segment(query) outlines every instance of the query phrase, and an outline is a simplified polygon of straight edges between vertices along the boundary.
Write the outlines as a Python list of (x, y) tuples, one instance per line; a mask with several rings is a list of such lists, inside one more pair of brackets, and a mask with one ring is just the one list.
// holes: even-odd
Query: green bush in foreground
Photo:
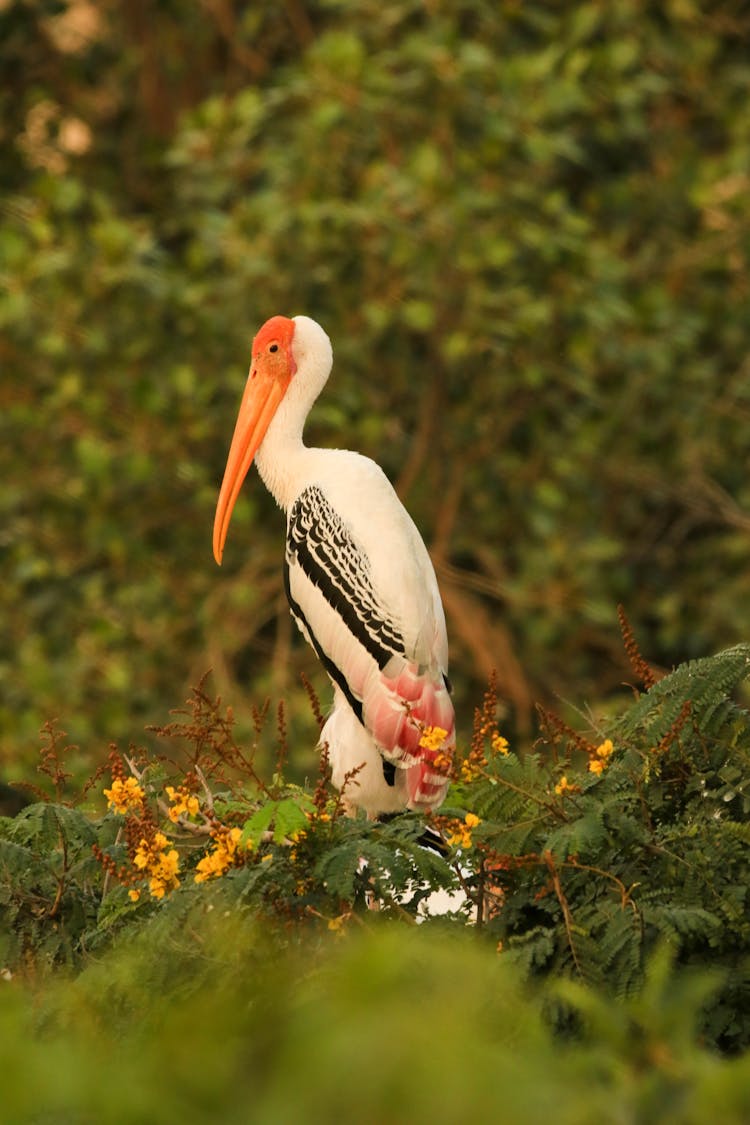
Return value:
[[(545, 1120), (553, 1107), (560, 1120), (693, 1120), (709, 1098), (723, 1099), (730, 1120), (741, 1120), (750, 1040), (748, 883), (750, 716), (734, 699), (750, 667), (750, 644), (683, 665), (658, 682), (625, 631), (634, 665), (646, 687), (617, 719), (582, 736), (545, 711), (535, 752), (517, 757), (496, 727), (493, 685), (476, 715), (473, 742), (450, 768), (453, 782), (445, 808), (427, 824), (443, 851), (424, 847), (425, 819), (407, 814), (380, 824), (346, 817), (323, 772), (315, 788), (284, 780), (285, 721), (280, 709), (275, 734), (258, 711), (254, 746), (242, 748), (233, 737), (232, 716), (200, 686), (176, 721), (159, 732), (165, 750), (156, 757), (113, 749), (102, 798), (90, 786), (77, 807), (65, 802), (64, 736), (47, 729), (42, 767), (55, 784), (55, 796), (0, 822), (0, 956), (6, 966), (7, 1073), (31, 1072), (44, 1058), (61, 1083), (50, 1094), (50, 1120), (147, 1120), (159, 1081), (165, 1085), (165, 1119), (201, 1120), (220, 1097), (222, 1120), (267, 1119), (302, 1119), (302, 1106), (392, 1120), (405, 1105), (431, 1120), (453, 1120), (461, 1101), (520, 1120)], [(256, 774), (252, 755), (270, 737), (279, 763), (270, 783)], [(448, 912), (431, 916), (428, 897), (435, 891), (457, 892)], [(68, 966), (59, 985), (48, 974), (53, 966)], [(75, 1058), (97, 1060), (87, 1078)], [(715, 1048), (737, 1059), (720, 1064)]]
[(34, 1003), (20, 985), (8, 984), (0, 1012), (0, 1059), (3, 1075), (3, 1118), (12, 1125), (34, 1122), (76, 1123), (237, 1122), (291, 1123), (324, 1120), (453, 1123), (467, 1119), (533, 1123), (552, 1120), (573, 1125), (607, 1122), (705, 1122), (710, 1112), (739, 1125), (750, 1111), (750, 1058), (722, 1059), (697, 1045), (694, 1030), (700, 1008), (714, 983), (709, 976), (674, 976), (665, 957), (656, 958), (640, 998), (610, 1007), (588, 990), (564, 995), (580, 1007), (590, 1031), (575, 1042), (560, 1042), (542, 1017), (540, 998), (526, 993), (512, 963), (461, 932), (451, 935), (390, 925), (381, 919), (325, 945), (309, 940), (284, 945), (228, 907), (223, 886), (187, 911), (169, 902), (170, 926), (158, 914), (102, 961), (92, 959), (76, 980), (58, 982)]

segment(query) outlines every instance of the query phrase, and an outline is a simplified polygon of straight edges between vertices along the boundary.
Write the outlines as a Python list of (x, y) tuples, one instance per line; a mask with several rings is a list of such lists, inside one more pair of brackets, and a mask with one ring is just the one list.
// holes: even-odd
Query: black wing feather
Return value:
[[(289, 515), (286, 560), (287, 568), (299, 565), (309, 581), (317, 587), (351, 633), (373, 658), (381, 670), (385, 667), (394, 654), (404, 654), (404, 642), (399, 630), (380, 606), (372, 584), (369, 559), (356, 545), (344, 523), (316, 485), (303, 491), (295, 502)], [(299, 606), (293, 602), (287, 578), (287, 592), (294, 615), (304, 618)], [(309, 622), (304, 624), (312, 640)], [(321, 655), (320, 645), (313, 642), (317, 652)]]

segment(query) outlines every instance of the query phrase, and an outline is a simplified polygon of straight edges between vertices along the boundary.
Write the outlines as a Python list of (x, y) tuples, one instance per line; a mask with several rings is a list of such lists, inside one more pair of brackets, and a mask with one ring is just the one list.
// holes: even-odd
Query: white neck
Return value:
[(272, 422), (253, 461), (264, 484), (281, 508), (286, 512), (294, 501), (301, 490), (305, 475), (305, 464), (308, 456), (312, 452), (304, 444), (302, 437), (302, 424), (285, 429), (276, 425), (281, 418), (281, 407)]
[(297, 368), (290, 385), (271, 422), (255, 457), (255, 464), (263, 482), (281, 508), (286, 512), (299, 494), (307, 480), (311, 456), (318, 452), (305, 446), (303, 440), (303, 427), (310, 409), (326, 383), (332, 364), (332, 352), (329, 338), (318, 324), (310, 318), (299, 316), (294, 318), (295, 328), (292, 348)]

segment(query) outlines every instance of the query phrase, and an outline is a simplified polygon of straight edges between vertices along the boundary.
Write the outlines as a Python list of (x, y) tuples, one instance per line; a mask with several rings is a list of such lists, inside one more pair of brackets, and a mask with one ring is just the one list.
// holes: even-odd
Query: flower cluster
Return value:
[(440, 750), (446, 737), (448, 732), (444, 729), (438, 726), (426, 726), (422, 729), (419, 746), (430, 751), (436, 751)]
[(614, 747), (611, 739), (607, 739), (599, 745), (591, 756), (588, 765), (589, 772), (599, 775), (608, 767), (610, 757), (614, 751)]
[(559, 796), (566, 794), (579, 793), (581, 791), (579, 786), (568, 781), (567, 776), (563, 775), (554, 787), (554, 792)]
[(108, 801), (108, 807), (119, 814), (126, 814), (132, 811), (137, 811), (141, 809), (145, 795), (144, 791), (135, 777), (131, 776), (125, 779), (118, 777), (114, 778), (110, 789), (104, 789), (104, 795)]
[(308, 840), (308, 833), (306, 829), (302, 828), (293, 832), (289, 836), (290, 845), (289, 852), (289, 859), (294, 864), (298, 863), (300, 856), (300, 851)]
[(295, 884), (296, 894), (300, 896), (305, 895), (314, 884), (309, 874), (309, 866), (308, 861), (310, 857), (309, 845), (312, 838), (306, 829), (302, 828), (291, 833), (288, 838), (290, 842), (288, 854), (290, 863), (295, 866)]
[(459, 820), (454, 820), (449, 823), (447, 835), (447, 842), (449, 846), (467, 849), (471, 848), (472, 844), (472, 830), (482, 822), (479, 817), (472, 813), (467, 813), (464, 818), (463, 822)]
[(509, 744), (507, 739), (500, 734), (494, 726), (485, 723), (478, 729), (468, 754), (460, 764), (460, 780), (467, 783), (474, 781), (484, 772), (488, 763), (484, 748), (486, 738), (489, 737), (490, 745), (493, 754), (506, 758), (509, 753)]
[(199, 802), (197, 797), (189, 791), (186, 786), (173, 787), (168, 785), (165, 790), (170, 800), (170, 807), (168, 811), (169, 820), (176, 823), (181, 815), (196, 816), (199, 811)]
[[(156, 831), (150, 839), (142, 837), (136, 849), (133, 859), (134, 866), (149, 875), (149, 889), (153, 898), (160, 899), (168, 892), (173, 890), (181, 884), (178, 876), (179, 864), (178, 850), (170, 846), (171, 842), (162, 832)], [(130, 891), (130, 897), (135, 901), (139, 896), (138, 891)]]
[(500, 732), (494, 731), (491, 738), (491, 745), (494, 752), (503, 756), (507, 756), (509, 752), (509, 741), (498, 733)]
[(229, 829), (221, 826), (211, 833), (214, 844), (212, 850), (197, 864), (194, 878), (196, 883), (204, 882), (210, 879), (224, 875), (229, 868), (239, 865), (241, 858), (239, 851), (239, 843), (242, 833), (241, 829), (237, 827)]
[(463, 759), (460, 765), (460, 779), (465, 782), (470, 782), (477, 779), (487, 764), (487, 761), (483, 751), (472, 748), (466, 758)]
[(419, 746), (434, 755), (431, 761), (431, 767), (437, 772), (447, 775), (451, 769), (452, 761), (452, 754), (442, 749), (445, 740), (448, 734), (447, 730), (439, 726), (426, 726), (422, 728)]
[(469, 783), (484, 775), (488, 765), (488, 753), (505, 757), (509, 751), (508, 741), (497, 731), (497, 685), (494, 671), (491, 675), (481, 708), (475, 708), (471, 745), (468, 753), (460, 764), (459, 773), (459, 780), (465, 783)]

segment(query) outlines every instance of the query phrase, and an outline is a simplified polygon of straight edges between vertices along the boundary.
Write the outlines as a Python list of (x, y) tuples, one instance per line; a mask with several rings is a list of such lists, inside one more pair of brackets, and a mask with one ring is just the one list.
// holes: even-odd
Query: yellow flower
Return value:
[(495, 731), (491, 740), (491, 745), (494, 752), (506, 756), (509, 752), (509, 745), (508, 740)]
[(608, 765), (610, 756), (614, 753), (614, 747), (611, 739), (607, 739), (596, 748), (593, 756), (590, 758), (588, 766), (589, 771), (597, 775), (601, 775)]
[(160, 856), (151, 871), (151, 877), (149, 883), (150, 894), (157, 899), (162, 898), (166, 892), (176, 888), (181, 883), (177, 875), (179, 867), (179, 857), (175, 848)]
[(481, 823), (481, 819), (472, 813), (467, 813), (463, 823), (457, 820), (452, 822), (447, 837), (448, 846), (468, 849), (472, 847), (472, 839), (471, 830)]
[(149, 889), (152, 896), (158, 899), (163, 898), (166, 892), (174, 889), (181, 884), (178, 877), (179, 861), (178, 852), (173, 848), (167, 852), (170, 842), (162, 832), (156, 832), (150, 842), (142, 836), (133, 859), (134, 865), (149, 874)]
[(468, 757), (461, 762), (460, 769), (461, 779), (466, 782), (471, 782), (481, 775), (482, 771), (487, 763), (483, 755), (476, 756), (472, 751)]
[(197, 865), (194, 879), (196, 883), (204, 882), (211, 878), (221, 876), (231, 867), (235, 865), (238, 845), (242, 832), (240, 828), (236, 827), (229, 830), (221, 829), (213, 834), (214, 842), (213, 850), (201, 859)]
[(289, 858), (292, 863), (296, 863), (298, 859), (298, 853), (296, 845), (304, 842), (307, 837), (307, 829), (300, 829), (291, 833), (288, 838), (289, 838), (291, 846), (289, 852)]
[(135, 902), (139, 901), (141, 893), (139, 889), (131, 888), (128, 892), (128, 896), (131, 901)]
[(104, 789), (104, 795), (108, 800), (108, 807), (119, 814), (124, 814), (133, 809), (139, 809), (142, 805), (145, 795), (144, 791), (135, 777), (130, 776), (124, 781), (120, 778), (115, 778), (110, 789)]
[(150, 843), (145, 837), (142, 837), (138, 845), (134, 858), (134, 862), (135, 866), (141, 869), (150, 869), (157, 860), (160, 852), (164, 850), (168, 843), (166, 836), (162, 832), (157, 832)]
[(448, 732), (444, 729), (438, 726), (426, 726), (422, 731), (419, 743), (420, 747), (432, 751), (440, 750)]
[(431, 763), (431, 768), (434, 772), (448, 775), (452, 766), (452, 759), (451, 755), (440, 750), (435, 756)]
[(581, 792), (580, 788), (577, 784), (569, 782), (566, 776), (562, 776), (554, 788), (554, 792), (558, 795), (572, 794)]
[(184, 786), (176, 788), (172, 786), (166, 786), (166, 792), (172, 805), (168, 811), (168, 815), (171, 821), (176, 822), (181, 815), (189, 815), (194, 816), (198, 814), (199, 810), (199, 802), (197, 797), (193, 794)]

